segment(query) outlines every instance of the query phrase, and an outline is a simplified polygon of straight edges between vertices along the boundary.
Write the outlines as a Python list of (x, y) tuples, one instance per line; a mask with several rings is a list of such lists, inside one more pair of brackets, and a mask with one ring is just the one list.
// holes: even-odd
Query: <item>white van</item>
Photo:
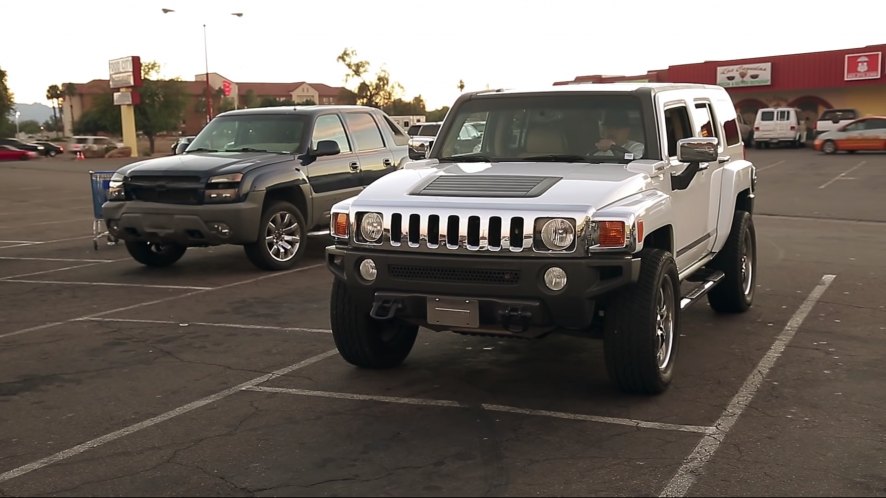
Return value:
[(786, 143), (794, 147), (804, 146), (807, 138), (807, 129), (801, 117), (801, 110), (796, 108), (763, 108), (758, 110), (754, 126), (754, 142), (757, 148), (761, 148), (765, 145), (773, 145)]

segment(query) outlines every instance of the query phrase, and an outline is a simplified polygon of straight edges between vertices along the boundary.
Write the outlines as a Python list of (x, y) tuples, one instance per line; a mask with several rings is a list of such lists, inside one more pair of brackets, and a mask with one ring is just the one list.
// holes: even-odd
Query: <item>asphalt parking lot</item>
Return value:
[(122, 245), (92, 245), (92, 205), (87, 171), (112, 169), (128, 160), (48, 160), (0, 163), (0, 372), (0, 495), (423, 495), (658, 495), (681, 496), (740, 495), (883, 496), (886, 492), (886, 375), (882, 363), (886, 349), (886, 203), (886, 153), (822, 155), (808, 149), (747, 150), (757, 167), (758, 288), (754, 308), (740, 316), (717, 316), (702, 302), (685, 311), (676, 377), (671, 389), (657, 397), (624, 396), (607, 383), (600, 342), (562, 336), (519, 342), (422, 331), (411, 356), (401, 368), (383, 372), (355, 370), (337, 355), (329, 330), (328, 303), (332, 277), (323, 265), (324, 237), (315, 238), (303, 264), (290, 272), (268, 273), (253, 268), (239, 247), (192, 249), (170, 269), (148, 269), (131, 260)]

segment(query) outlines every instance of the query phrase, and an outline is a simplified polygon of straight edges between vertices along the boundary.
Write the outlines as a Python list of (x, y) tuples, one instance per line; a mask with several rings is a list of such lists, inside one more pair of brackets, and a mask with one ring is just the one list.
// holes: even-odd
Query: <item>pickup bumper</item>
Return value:
[[(558, 330), (584, 331), (591, 328), (598, 300), (619, 288), (637, 281), (641, 260), (627, 256), (600, 256), (580, 258), (512, 257), (495, 258), (486, 256), (410, 254), (363, 250), (331, 246), (326, 249), (328, 267), (335, 277), (344, 281), (353, 297), (375, 318), (398, 318), (433, 329), (466, 332), (537, 337)], [(440, 323), (429, 321), (429, 313), (434, 314), (432, 302), (472, 302), (470, 311), (460, 312), (479, 314), (474, 326)], [(561, 267), (567, 273), (567, 284), (561, 291), (552, 291), (545, 286), (544, 273), (553, 266)], [(360, 276), (359, 265), (368, 258), (373, 260), (378, 274), (371, 283)]]
[(251, 192), (244, 201), (235, 203), (191, 205), (169, 204), (138, 201), (107, 201), (102, 206), (103, 217), (109, 232), (112, 236), (127, 241), (169, 242), (188, 246), (203, 246), (229, 244), (244, 244), (256, 241), (259, 234), (259, 226), (264, 197), (264, 192)]

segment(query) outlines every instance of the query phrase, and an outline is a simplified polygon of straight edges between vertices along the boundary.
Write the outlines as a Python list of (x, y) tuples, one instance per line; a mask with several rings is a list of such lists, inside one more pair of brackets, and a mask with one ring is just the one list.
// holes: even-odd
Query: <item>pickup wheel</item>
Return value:
[(644, 249), (641, 253), (641, 268), (639, 280), (616, 295), (606, 311), (604, 326), (604, 351), (607, 370), (611, 381), (623, 391), (633, 393), (657, 394), (663, 392), (671, 382), (677, 351), (679, 331), (679, 312), (678, 299), (680, 287), (676, 265), (670, 253), (659, 249)]
[(755, 231), (751, 214), (746, 211), (736, 210), (730, 234), (722, 251), (715, 257), (710, 266), (713, 269), (722, 271), (725, 275), (722, 281), (708, 293), (708, 300), (711, 306), (715, 311), (723, 313), (738, 313), (746, 311), (752, 304), (754, 296), (756, 283), (756, 244)]
[(176, 262), (185, 254), (187, 247), (178, 244), (170, 243), (158, 243), (139, 241), (125, 241), (126, 248), (130, 255), (138, 262), (151, 267), (164, 267), (172, 265)]
[(245, 252), (250, 261), (259, 268), (271, 271), (278, 271), (293, 268), (303, 255), (305, 250), (305, 221), (299, 210), (289, 202), (282, 201), (270, 204), (265, 209), (261, 218), (258, 241), (244, 245)]
[(402, 363), (411, 351), (417, 336), (418, 326), (405, 323), (395, 318), (382, 321), (370, 317), (368, 307), (360, 307), (349, 292), (345, 283), (336, 278), (332, 285), (330, 315), (332, 334), (338, 351), (347, 362), (362, 368), (381, 369), (396, 367)]

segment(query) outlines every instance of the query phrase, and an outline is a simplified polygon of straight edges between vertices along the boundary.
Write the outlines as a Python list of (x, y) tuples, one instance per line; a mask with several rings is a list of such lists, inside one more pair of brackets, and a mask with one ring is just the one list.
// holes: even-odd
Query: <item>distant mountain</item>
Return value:
[(41, 124), (51, 119), (52, 115), (52, 108), (46, 105), (38, 103), (29, 104), (15, 103), (14, 105), (16, 110), (21, 113), (19, 118), (19, 122), (34, 120)]

